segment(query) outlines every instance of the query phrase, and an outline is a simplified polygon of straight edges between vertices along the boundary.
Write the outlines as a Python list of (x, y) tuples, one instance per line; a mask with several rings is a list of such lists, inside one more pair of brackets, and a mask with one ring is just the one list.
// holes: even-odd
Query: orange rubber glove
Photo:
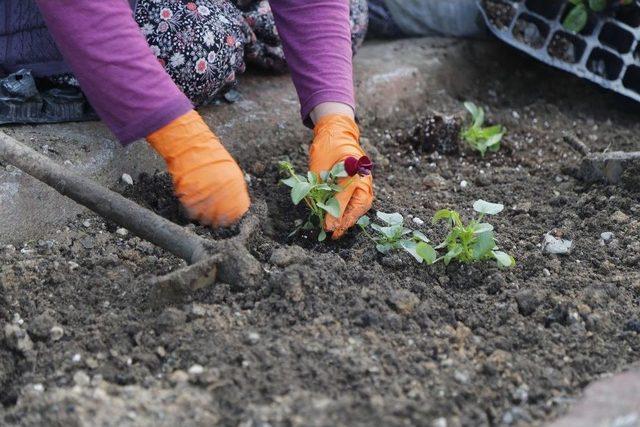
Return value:
[(205, 123), (196, 111), (190, 111), (159, 130), (147, 136), (147, 141), (166, 161), (168, 170), (173, 179), (175, 193), (191, 217), (206, 225), (217, 226), (228, 226), (238, 221), (251, 205), (243, 173), (238, 165)]
[[(359, 144), (360, 133), (357, 125), (352, 118), (342, 115), (328, 115), (319, 119), (314, 128), (314, 139), (310, 148), (309, 159), (309, 170), (318, 173), (331, 170), (333, 166), (349, 157), (359, 158), (365, 154)], [(353, 178), (344, 178), (339, 181), (340, 186), (350, 181), (349, 185), (341, 192), (336, 197), (340, 204), (341, 214), (339, 218), (326, 214), (324, 227), (326, 231), (333, 232), (332, 239), (339, 239), (350, 228), (371, 208), (373, 201), (373, 184), (371, 175), (363, 177), (357, 175)]]

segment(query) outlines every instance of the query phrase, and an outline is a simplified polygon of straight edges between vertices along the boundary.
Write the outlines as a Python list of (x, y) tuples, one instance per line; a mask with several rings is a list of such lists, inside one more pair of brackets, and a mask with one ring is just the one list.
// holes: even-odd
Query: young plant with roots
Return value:
[(340, 205), (335, 196), (350, 185), (357, 176), (365, 176), (371, 173), (373, 165), (370, 159), (365, 155), (358, 159), (350, 157), (343, 162), (338, 163), (329, 171), (323, 171), (318, 174), (310, 171), (304, 176), (296, 173), (291, 163), (284, 161), (279, 164), (280, 170), (288, 176), (280, 182), (291, 189), (291, 199), (295, 206), (304, 201), (309, 210), (309, 215), (306, 221), (301, 221), (290, 235), (294, 235), (301, 230), (318, 230), (318, 241), (325, 241), (327, 234), (323, 227), (327, 213), (335, 217), (339, 217), (341, 213)]
[(473, 149), (480, 152), (481, 156), (484, 157), (487, 151), (496, 152), (500, 149), (500, 143), (506, 131), (502, 125), (484, 126), (485, 118), (485, 114), (484, 109), (471, 102), (465, 102), (464, 105), (471, 115), (471, 121), (468, 125), (464, 127), (461, 133), (461, 138)]
[[(475, 211), (479, 214), (477, 218), (465, 224), (457, 211), (446, 209), (438, 211), (433, 218), (433, 224), (443, 221), (447, 222), (449, 229), (448, 233), (443, 242), (434, 247), (429, 243), (429, 239), (421, 232), (404, 227), (404, 219), (401, 214), (378, 212), (377, 217), (384, 225), (373, 223), (366, 215), (360, 219), (358, 224), (368, 238), (376, 244), (376, 249), (382, 253), (387, 253), (393, 250), (404, 250), (410, 254), (420, 263), (425, 262), (430, 265), (442, 260), (446, 266), (455, 260), (461, 263), (472, 263), (485, 260), (494, 259), (500, 268), (507, 268), (515, 265), (515, 260), (511, 255), (499, 250), (494, 235), (494, 230), (492, 225), (483, 221), (485, 216), (498, 214), (504, 209), (504, 205), (478, 200), (473, 205)], [(372, 236), (366, 229), (370, 228), (375, 232)], [(444, 251), (439, 257), (438, 251)]]

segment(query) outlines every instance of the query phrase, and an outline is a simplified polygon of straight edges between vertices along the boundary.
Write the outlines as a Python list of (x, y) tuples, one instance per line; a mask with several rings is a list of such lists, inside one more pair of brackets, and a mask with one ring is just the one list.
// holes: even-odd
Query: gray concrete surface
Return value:
[(640, 427), (640, 368), (634, 369), (596, 382), (587, 387), (582, 398), (573, 406), (567, 415), (552, 423), (548, 427)]
[[(362, 49), (355, 61), (356, 77), (355, 81), (359, 106), (359, 115), (364, 125), (375, 122), (400, 119), (416, 109), (424, 108), (430, 92), (442, 89), (442, 85), (453, 85), (451, 69), (459, 69), (460, 60), (471, 66), (471, 60), (466, 60), (468, 49), (491, 49), (494, 43), (472, 43), (443, 39), (424, 39), (369, 44)], [(297, 97), (288, 76), (268, 76), (255, 74), (245, 76), (240, 83), (241, 100), (232, 105), (222, 105), (203, 108), (200, 112), (243, 166), (247, 168), (260, 157), (266, 144), (278, 144), (283, 147), (282, 154), (298, 147), (305, 147), (311, 136), (310, 131), (302, 126), (299, 118)], [(135, 143), (126, 148), (121, 148), (105, 126), (98, 122), (3, 127), (4, 131), (57, 161), (108, 186), (113, 186), (124, 172), (136, 177), (141, 172), (164, 168), (163, 163), (144, 142)], [(83, 210), (80, 206), (56, 193), (15, 168), (0, 166), (0, 245), (46, 238)]]

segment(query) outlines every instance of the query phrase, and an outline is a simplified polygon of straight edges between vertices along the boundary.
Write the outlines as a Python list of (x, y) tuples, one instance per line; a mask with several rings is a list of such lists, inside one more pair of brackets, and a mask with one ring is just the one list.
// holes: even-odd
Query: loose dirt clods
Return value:
[[(290, 425), (344, 426), (365, 425), (476, 426), (539, 423), (560, 415), (588, 383), (640, 360), (639, 309), (637, 302), (640, 290), (640, 193), (630, 185), (587, 184), (577, 178), (581, 156), (561, 141), (568, 128), (588, 144), (592, 152), (639, 150), (637, 107), (497, 45), (495, 56), (474, 59), (478, 69), (468, 70), (468, 86), (447, 86), (425, 102), (424, 109), (402, 122), (365, 122), (362, 131), (379, 156), (390, 160), (374, 172), (377, 199), (374, 209), (427, 220), (440, 208), (457, 208), (467, 217), (474, 199), (503, 202), (505, 210), (491, 222), (499, 232), (499, 246), (519, 260), (514, 269), (502, 270), (490, 263), (425, 267), (405, 254), (380, 254), (356, 231), (337, 243), (320, 243), (303, 235), (287, 238), (294, 220), (304, 218), (304, 209), (292, 209), (288, 191), (279, 188), (276, 161), (289, 157), (300, 170), (307, 160), (296, 139), (261, 147), (261, 166), (253, 159), (238, 159), (251, 176), (253, 202), (267, 204), (256, 232), (246, 243), (250, 252), (259, 262), (265, 277), (259, 286), (233, 288), (224, 282), (192, 294), (178, 303), (150, 306), (148, 279), (184, 267), (184, 262), (129, 234), (120, 236), (113, 225), (93, 216), (79, 217), (52, 237), (0, 248), (0, 425), (95, 425), (111, 421), (119, 425)], [(437, 111), (454, 115), (467, 98), (490, 108), (492, 120), (509, 128), (500, 151), (482, 158), (464, 150), (454, 156), (416, 150), (403, 139), (419, 121)], [(125, 194), (176, 221), (186, 224), (164, 175), (135, 177)], [(544, 254), (541, 239), (549, 231), (574, 243), (567, 255)], [(202, 235), (222, 239), (236, 235), (239, 229), (215, 231), (189, 225)], [(411, 221), (412, 227), (442, 237), (447, 230)]]

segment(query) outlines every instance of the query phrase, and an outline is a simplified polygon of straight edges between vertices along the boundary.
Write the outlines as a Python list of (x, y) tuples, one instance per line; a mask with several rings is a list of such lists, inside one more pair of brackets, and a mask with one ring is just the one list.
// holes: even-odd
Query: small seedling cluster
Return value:
[(487, 151), (495, 152), (499, 150), (501, 141), (505, 133), (505, 129), (502, 125), (484, 126), (485, 118), (485, 114), (484, 109), (471, 102), (465, 102), (464, 105), (471, 115), (471, 122), (462, 129), (461, 138), (473, 149), (479, 151), (483, 158)]
[(309, 171), (306, 176), (296, 174), (292, 165), (287, 160), (279, 163), (280, 170), (290, 176), (280, 182), (291, 188), (291, 198), (294, 206), (304, 201), (309, 209), (309, 216), (306, 221), (298, 225), (291, 235), (295, 234), (301, 230), (308, 230), (319, 229), (318, 240), (323, 241), (328, 237), (323, 228), (326, 212), (336, 217), (340, 217), (340, 204), (334, 196), (344, 188), (338, 184), (338, 179), (348, 177), (345, 167), (344, 162), (337, 163), (331, 171), (323, 172), (319, 174)]
[[(384, 225), (372, 223), (368, 216), (361, 217), (357, 223), (363, 231), (376, 245), (376, 249), (380, 252), (385, 254), (393, 250), (402, 249), (409, 253), (421, 264), (424, 260), (429, 264), (434, 263), (437, 257), (435, 249), (429, 244), (429, 240), (422, 232), (408, 229), (404, 225), (404, 219), (402, 215), (398, 213), (386, 213), (378, 211), (376, 217), (384, 223)], [(367, 231), (367, 227), (372, 228), (378, 235), (372, 235)]]
[[(511, 255), (499, 250), (496, 242), (492, 225), (482, 221), (486, 215), (496, 215), (504, 209), (503, 205), (479, 200), (474, 203), (473, 208), (478, 214), (477, 218), (465, 224), (457, 211), (446, 209), (436, 212), (433, 219), (434, 224), (445, 220), (449, 227), (449, 231), (443, 242), (434, 247), (430, 245), (429, 240), (423, 233), (405, 228), (403, 216), (395, 212), (391, 214), (378, 212), (377, 216), (385, 225), (374, 224), (367, 216), (361, 218), (358, 224), (370, 239), (376, 243), (376, 249), (383, 254), (395, 249), (402, 249), (408, 252), (420, 263), (432, 264), (442, 260), (446, 266), (453, 261), (457, 261), (461, 263), (471, 263), (490, 259), (494, 259), (499, 267), (506, 268), (515, 266), (515, 260)], [(377, 234), (373, 235), (368, 233), (367, 228), (373, 229)], [(443, 255), (439, 256), (438, 251), (442, 251)]]
[(568, 0), (572, 5), (570, 10), (563, 22), (563, 26), (568, 30), (576, 33), (582, 31), (585, 27), (588, 21), (589, 14), (593, 12), (597, 13), (606, 11), (608, 8), (613, 10), (619, 7), (631, 4), (634, 0)]
[(357, 176), (366, 176), (371, 174), (373, 164), (367, 156), (363, 156), (358, 159), (354, 157), (348, 157), (342, 162), (337, 163), (330, 171), (323, 171), (319, 173), (309, 171), (305, 177), (296, 173), (291, 163), (284, 161), (279, 163), (279, 169), (289, 177), (280, 181), (281, 183), (291, 188), (291, 199), (295, 206), (304, 201), (309, 209), (309, 216), (306, 222), (300, 222), (291, 234), (295, 234), (301, 230), (318, 230), (318, 241), (324, 241), (327, 235), (323, 227), (327, 213), (338, 218), (341, 214), (341, 208), (339, 202), (336, 198), (336, 194), (347, 188)]

